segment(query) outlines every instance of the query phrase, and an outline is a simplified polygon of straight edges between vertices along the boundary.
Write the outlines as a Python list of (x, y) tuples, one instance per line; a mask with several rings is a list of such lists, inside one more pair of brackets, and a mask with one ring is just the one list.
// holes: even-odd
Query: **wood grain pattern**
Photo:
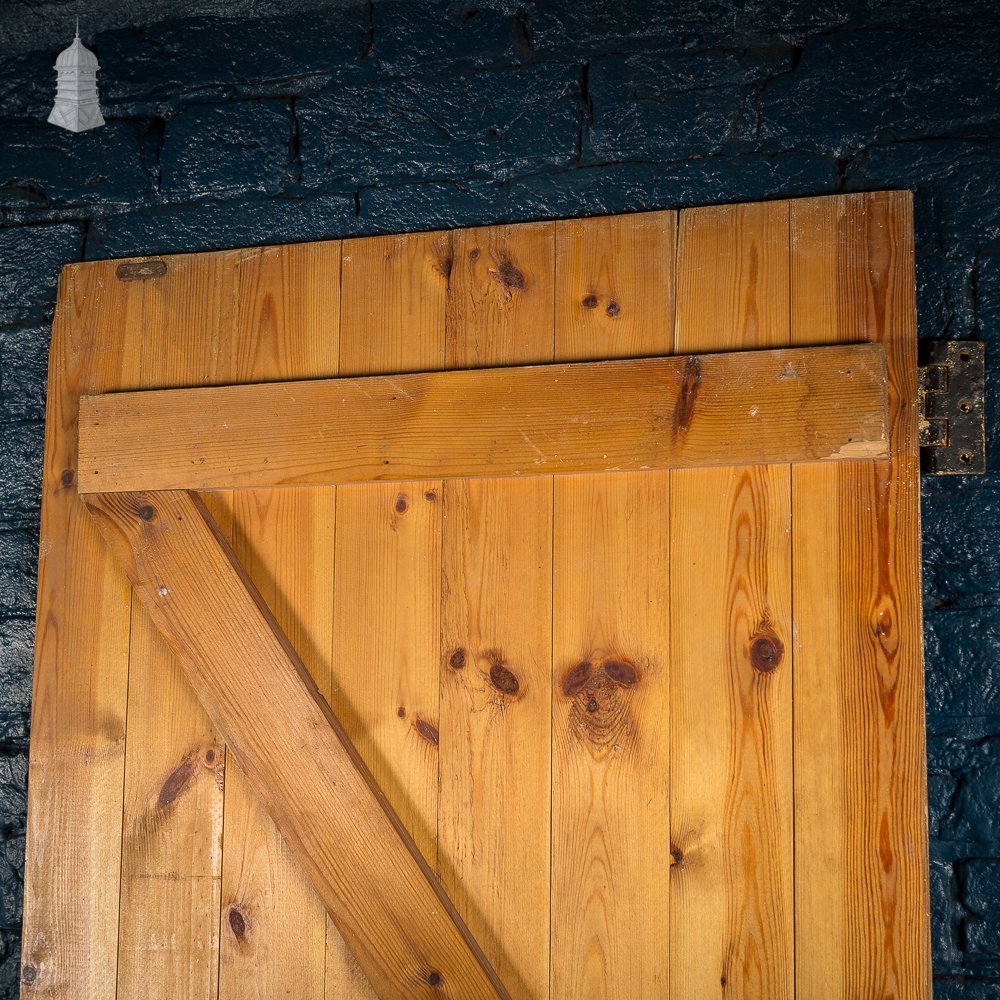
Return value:
[[(668, 790), (669, 755), (668, 540), (669, 493), (667, 472), (558, 478), (554, 485), (553, 583), (552, 918), (551, 997), (596, 998), (664, 996), (667, 988), (669, 895)], [(668, 353), (673, 345), (675, 212), (558, 223), (556, 241), (556, 356), (562, 360)]]
[(206, 489), (338, 483), (391, 479), (489, 477), (557, 473), (621, 471), (876, 457), (886, 454), (884, 358), (876, 345), (697, 355), (681, 357), (270, 384), (185, 392), (122, 394), (85, 398), (81, 405), (82, 491), (191, 488)]
[(141, 315), (141, 289), (115, 280), (113, 263), (105, 262), (67, 268), (61, 276), (50, 357), (43, 478), (29, 778), (21, 986), (22, 997), (56, 1000), (94, 1000), (114, 995), (117, 970), (118, 915), (130, 611), (130, 590), (76, 494), (78, 396), (84, 393), (136, 387), (136, 357), (127, 351), (126, 333)]
[[(529, 480), (481, 480), (444, 483), (443, 581), (440, 754), (439, 864), (443, 882), (513, 994), (524, 999), (546, 997), (549, 960), (549, 861), (551, 598), (551, 479), (536, 476)], [(552, 358), (552, 312), (553, 228), (552, 224), (468, 230), (455, 233), (448, 299), (446, 365), (456, 367), (538, 362)]]
[[(284, 995), (304, 1000), (322, 1000), (325, 994), (326, 912), (301, 871), (291, 851), (253, 793), (237, 762), (231, 761), (226, 776), (219, 973), (219, 995), (222, 1000), (256, 1000)], [(333, 550), (335, 491), (331, 488), (242, 491), (233, 496), (234, 551), (324, 696), (330, 699), (333, 614)], [(311, 246), (293, 246), (249, 251), (240, 255), (239, 306), (232, 353), (236, 382), (337, 374), (339, 350), (340, 243), (332, 242)]]
[[(332, 703), (353, 741), (431, 867), (437, 861), (438, 751), (436, 741), (439, 722), (440, 483), (429, 481), (421, 483), (383, 483), (338, 488)], [(439, 368), (443, 362), (445, 303), (450, 240), (448, 233), (344, 241), (340, 372), (357, 375)], [(328, 951), (328, 988), (338, 1000), (360, 1000), (372, 994), (349, 953), (333, 936)]]
[(134, 591), (186, 670), (203, 704), (302, 866), (381, 1000), (424, 997), (501, 998), (509, 997), (340, 725), (207, 511), (194, 493), (94, 494), (87, 506), (132, 582)]
[[(430, 880), (434, 868), (501, 979), (519, 1000), (630, 997), (882, 1000), (929, 996), (927, 848), (914, 397), (915, 343), (912, 208), (908, 194), (884, 193), (680, 212), (645, 214), (174, 257), (155, 262), (78, 264), (63, 273), (51, 349), (30, 773), (22, 997), (61, 1000), (148, 998), (359, 1000), (503, 995), (460, 931), (434, 932), (448, 911)], [(171, 484), (224, 488), (204, 496), (219, 532), (187, 493), (150, 501), (179, 511), (206, 545), (161, 566), (179, 539), (170, 516), (143, 521), (127, 494), (96, 497), (119, 544), (162, 617), (162, 570), (211, 626), (185, 638), (237, 705), (292, 713), (277, 735), (229, 750), (81, 504), (76, 490), (97, 466), (77, 461), (78, 405), (124, 407), (164, 385), (163, 409), (130, 425), (135, 466), (178, 446), (173, 404), (186, 398), (196, 427), (209, 384), (259, 383), (285, 407), (291, 381), (300, 408), (336, 376), (345, 416), (316, 450), (319, 479), (287, 490), (289, 454), (267, 413), (250, 431), (265, 446), (247, 460), (217, 428), (205, 465), (186, 463)], [(787, 415), (809, 449), (835, 426), (871, 419), (871, 393), (851, 390), (826, 407), (783, 364), (811, 348), (838, 380), (878, 382), (878, 430), (890, 460), (621, 472), (636, 426), (683, 448), (718, 462), (738, 432), (757, 449), (751, 460), (791, 457), (757, 426), (761, 384), (792, 393)], [(317, 792), (356, 797), (319, 825), (365, 832), (311, 851), (358, 889), (336, 892), (289, 826), (287, 804), (257, 793), (263, 745), (296, 809)], [(602, 390), (563, 381), (563, 410), (527, 383), (555, 361), (618, 372)], [(667, 402), (636, 381), (634, 359), (668, 354)], [(764, 379), (731, 354), (714, 376), (708, 351), (786, 351)], [(582, 475), (549, 477), (567, 434), (592, 463)], [(458, 441), (478, 478), (427, 479)], [(379, 905), (411, 894), (436, 912), (393, 921)], [(417, 456), (405, 435), (429, 427), (443, 450)], [(473, 416), (489, 404), (506, 443), (506, 454)], [(345, 454), (346, 426), (362, 427), (369, 457)], [(254, 489), (215, 476), (225, 450)], [(277, 665), (301, 704), (259, 678)], [(218, 615), (220, 579), (244, 617)], [(330, 701), (358, 756), (330, 728)], [(354, 928), (369, 920), (381, 929), (372, 948)], [(360, 965), (328, 915), (325, 899), (361, 956)], [(316, 776), (329, 751), (344, 767)], [(372, 481), (341, 485), (359, 466)], [(440, 390), (467, 378), (463, 397)]]
[[(129, 668), (129, 694), (121, 892), (121, 922), (117, 995), (122, 1000), (141, 1000), (153, 993), (198, 1000), (217, 991), (225, 749), (186, 677), (138, 600), (133, 605)], [(239, 252), (171, 257), (159, 279), (142, 281), (142, 323), (130, 348), (139, 354), (139, 383), (148, 387), (191, 386), (233, 381), (232, 352), (238, 289)], [(228, 497), (215, 499), (219, 513), (228, 512)]]
[[(671, 472), (670, 583), (672, 713), (670, 722), (671, 842), (670, 997), (781, 999), (793, 994), (792, 662), (790, 514), (788, 467)], [(780, 203), (692, 210), (680, 213), (675, 350), (765, 347), (788, 343), (788, 204)]]
[(792, 202), (792, 336), (794, 343), (835, 342), (868, 337), (885, 345), (889, 373), (892, 458), (888, 463), (852, 463), (841, 470), (793, 469), (795, 606), (796, 975), (798, 995), (839, 999), (930, 996), (923, 668), (921, 643), (919, 487), (915, 402), (916, 353), (912, 202), (908, 191)]

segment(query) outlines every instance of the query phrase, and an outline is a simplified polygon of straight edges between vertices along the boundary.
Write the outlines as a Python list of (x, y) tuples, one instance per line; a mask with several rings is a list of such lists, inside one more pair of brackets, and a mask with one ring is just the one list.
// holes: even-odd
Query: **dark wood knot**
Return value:
[(439, 745), (439, 731), (437, 727), (428, 721), (419, 717), (413, 725), (418, 734), (428, 742), (435, 746)]
[(491, 666), (489, 675), (491, 683), (495, 689), (508, 696), (514, 696), (519, 692), (520, 682), (515, 674), (503, 664), (494, 662)]
[(750, 651), (750, 661), (753, 668), (760, 673), (767, 674), (775, 670), (781, 662), (783, 657), (783, 645), (775, 634), (759, 635), (751, 644)]
[(238, 940), (245, 940), (246, 936), (247, 926), (245, 915), (236, 905), (230, 907), (228, 914), (228, 921), (232, 932)]
[(622, 687), (628, 688), (633, 686), (639, 681), (639, 676), (635, 666), (626, 661), (610, 658), (603, 662), (604, 671), (612, 681)]
[(562, 687), (563, 694), (568, 697), (573, 697), (586, 686), (593, 673), (593, 663), (589, 660), (585, 660), (578, 663), (567, 672), (563, 678)]

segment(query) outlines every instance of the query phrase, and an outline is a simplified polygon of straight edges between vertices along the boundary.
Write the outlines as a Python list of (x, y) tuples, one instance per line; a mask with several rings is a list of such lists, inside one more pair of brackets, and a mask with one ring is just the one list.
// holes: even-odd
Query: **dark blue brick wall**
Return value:
[[(934, 962), (938, 998), (1000, 997), (1000, 461), (998, 455), (1000, 372), (1000, 10), (991, 0), (770, 2), (766, 0), (658, 0), (458, 3), (429, 0), (345, 1), (308, 14), (301, 0), (276, 17), (277, 3), (251, 5), (268, 16), (187, 17), (193, 2), (109, 3), (100, 32), (86, 38), (100, 57), (105, 128), (75, 136), (47, 126), (57, 45), (32, 51), (28, 40), (66, 13), (60, 0), (5, 4), (0, 42), (0, 996), (17, 996), (27, 742), (47, 340), (59, 267), (78, 259), (328, 238), (345, 235), (895, 187), (916, 192), (918, 305), (921, 337), (981, 337), (988, 345), (989, 474), (980, 479), (924, 481), (923, 497)], [(145, 11), (140, 25), (114, 22), (116, 10)]]

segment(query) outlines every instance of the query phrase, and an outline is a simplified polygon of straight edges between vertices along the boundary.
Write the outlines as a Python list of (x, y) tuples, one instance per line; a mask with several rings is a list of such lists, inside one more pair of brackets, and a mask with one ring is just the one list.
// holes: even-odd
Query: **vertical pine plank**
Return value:
[[(339, 488), (337, 500), (332, 705), (375, 777), (432, 867), (437, 859), (441, 486), (439, 482), (370, 484)], [(450, 235), (430, 234), (345, 240), (342, 253), (342, 311), (340, 373), (354, 375), (440, 369), (444, 356), (445, 301), (450, 261)], [(339, 999), (374, 996), (330, 924), (328, 954), (328, 994)]]
[(796, 972), (799, 995), (838, 998), (929, 997), (927, 852), (923, 674), (921, 638), (919, 511), (915, 400), (916, 356), (915, 293), (911, 196), (906, 191), (792, 202), (792, 341), (798, 345), (875, 339), (885, 345), (890, 383), (891, 461), (796, 467), (793, 472), (795, 623)]
[[(134, 602), (132, 615), (122, 865), (118, 1000), (163, 995), (194, 1000), (215, 995), (217, 988), (225, 751), (198, 700), (168, 648), (140, 605)], [(166, 274), (145, 281), (141, 339), (140, 386), (150, 388), (224, 383), (231, 379), (234, 318), (237, 303), (239, 252), (184, 256), (166, 259)], [(215, 508), (224, 515), (228, 504), (220, 497)]]
[[(559, 477), (554, 487), (552, 815), (552, 998), (665, 996), (667, 983), (669, 847), (668, 837), (669, 695), (668, 602), (668, 473)], [(559, 222), (556, 237), (556, 359), (562, 361), (670, 354), (673, 337), (676, 212)]]
[(61, 278), (50, 354), (43, 479), (29, 776), (21, 996), (68, 1000), (115, 995), (130, 615), (130, 589), (76, 494), (78, 395), (136, 387), (138, 348), (136, 326), (141, 315), (142, 287), (116, 278), (114, 261), (67, 267)]
[[(302, 1000), (323, 1000), (325, 988), (326, 912), (302, 875), (283, 839), (254, 797), (239, 766), (230, 759), (226, 779), (219, 994), (222, 1000), (254, 1000), (287, 995)], [(333, 546), (335, 490), (298, 488), (238, 491), (233, 495), (234, 550), (323, 693), (329, 698), (333, 610)], [(234, 340), (234, 382), (336, 376), (339, 350), (340, 288), (340, 242), (249, 250), (241, 257), (239, 321)]]
[[(444, 487), (442, 670), (440, 733), (441, 775), (439, 862), (444, 885), (513, 995), (525, 999), (547, 996), (549, 953), (550, 671), (551, 657), (551, 478), (535, 477), (523, 480), (448, 481)], [(550, 361), (553, 348), (553, 228), (551, 224), (466, 230), (455, 233), (447, 313), (447, 367), (458, 368)]]
[[(671, 474), (670, 564), (671, 664), (671, 789), (670, 996), (677, 999), (718, 997), (778, 1000), (793, 994), (792, 693), (789, 470), (786, 466), (678, 471)], [(788, 204), (776, 203), (682, 211), (679, 229), (675, 350), (679, 353), (780, 346), (788, 343)], [(676, 413), (674, 433), (683, 433), (685, 416), (697, 403), (697, 371), (692, 368), (688, 409)]]

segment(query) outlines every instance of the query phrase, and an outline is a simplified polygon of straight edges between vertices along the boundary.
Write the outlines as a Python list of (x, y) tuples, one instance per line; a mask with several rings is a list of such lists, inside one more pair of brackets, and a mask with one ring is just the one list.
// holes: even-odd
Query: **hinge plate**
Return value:
[(980, 342), (939, 340), (925, 343), (927, 364), (918, 369), (918, 414), (922, 469), (936, 475), (963, 474), (981, 474), (985, 472), (984, 346)]

